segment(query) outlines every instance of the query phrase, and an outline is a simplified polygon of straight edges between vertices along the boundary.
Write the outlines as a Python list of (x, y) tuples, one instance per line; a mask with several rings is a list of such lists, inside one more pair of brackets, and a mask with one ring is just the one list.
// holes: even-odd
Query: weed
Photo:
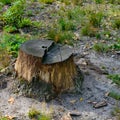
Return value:
[(17, 32), (17, 28), (13, 26), (6, 25), (3, 29), (5, 32), (12, 33)]
[(66, 4), (66, 5), (70, 5), (71, 4), (70, 0), (59, 0), (62, 2)]
[(33, 13), (33, 11), (32, 10), (28, 10), (26, 14), (26, 15), (32, 17), (30, 16), (34, 16)]
[(100, 43), (96, 43), (95, 45), (94, 43), (93, 49), (98, 52), (108, 52), (109, 50), (109, 46), (105, 45), (107, 44)]
[(120, 19), (118, 18), (113, 21), (113, 26), (112, 24), (113, 28), (115, 28), (120, 29)]
[(38, 118), (38, 120), (51, 120), (51, 117), (47, 115), (39, 115)]
[(88, 36), (92, 37), (96, 36), (96, 35), (98, 31), (98, 30), (99, 29), (95, 28), (89, 24), (86, 24), (81, 30), (81, 34), (84, 36)]
[(97, 4), (101, 4), (104, 3), (104, 0), (95, 0), (96, 5)]
[(67, 30), (65, 31), (71, 30), (75, 30), (75, 26), (76, 27), (74, 23), (74, 22), (64, 18), (60, 18), (58, 22), (59, 26), (60, 26), (61, 30)]
[(98, 13), (94, 12), (91, 12), (90, 16), (89, 17), (90, 24), (91, 24), (95, 27), (100, 27), (102, 19), (103, 19), (103, 12), (96, 12)]
[(81, 18), (83, 18), (85, 15), (86, 14), (84, 10), (83, 10), (79, 7), (75, 7), (71, 9), (69, 9), (66, 11), (67, 15), (66, 15), (68, 19), (69, 19), (72, 20), (70, 19), (75, 20), (80, 22)]
[(56, 42), (60, 43), (64, 43), (71, 44), (71, 41), (74, 35), (72, 32), (68, 31), (58, 31), (60, 30), (57, 31), (56, 29), (52, 29), (48, 31), (48, 38), (49, 38), (55, 41)]
[(114, 82), (112, 83), (116, 83), (119, 87), (120, 85), (120, 74), (112, 74), (110, 75), (109, 75), (106, 77), (110, 79)]
[(3, 35), (2, 35), (0, 47), (4, 49), (6, 49), (6, 51), (10, 54), (12, 54), (15, 58), (17, 56), (18, 52), (18, 50), (21, 44), (25, 41), (26, 41), (26, 38), (23, 36), (18, 35), (20, 34), (13, 35), (9, 34), (5, 34)]
[(38, 116), (39, 114), (40, 116), (40, 112), (34, 108), (33, 108), (29, 110), (28, 114), (29, 118), (34, 118)]
[(117, 43), (113, 43), (110, 47), (110, 49), (115, 50), (120, 50), (120, 43), (116, 42)]
[(1, 2), (6, 5), (7, 4), (12, 4), (10, 3), (14, 2), (14, 0), (1, 0), (0, 2)]
[(82, 5), (84, 1), (85, 0), (72, 0), (71, 2), (75, 5)]
[(38, 120), (51, 120), (51, 117), (48, 115), (46, 115), (39, 112), (41, 111), (39, 111), (34, 108), (33, 108), (29, 110), (28, 114), (29, 118), (34, 119), (32, 118), (36, 118)]
[(24, 11), (25, 7), (25, 0), (19, 0), (15, 2), (14, 3), (11, 7), (10, 7), (7, 9), (8, 10), (3, 13), (3, 20), (5, 24), (11, 26), (16, 26), (14, 27), (19, 28), (21, 22), (23, 18)]
[(47, 4), (51, 4), (56, 0), (39, 0), (39, 2), (41, 2)]
[(118, 0), (109, 0), (108, 4), (109, 3), (114, 4), (120, 4), (120, 1)]
[(23, 18), (21, 22), (20, 24), (19, 22), (19, 26), (20, 28), (32, 26), (32, 21), (28, 18)]
[(109, 94), (109, 96), (117, 100), (120, 100), (120, 94), (113, 91), (112, 90)]
[(3, 116), (4, 117), (0, 117), (0, 120), (10, 120), (8, 118)]

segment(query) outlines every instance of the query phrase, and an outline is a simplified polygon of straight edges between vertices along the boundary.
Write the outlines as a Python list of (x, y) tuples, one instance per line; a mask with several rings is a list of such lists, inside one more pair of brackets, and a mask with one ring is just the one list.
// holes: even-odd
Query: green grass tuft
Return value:
[(120, 85), (120, 74), (113, 74), (106, 76), (114, 82), (112, 83), (116, 83), (119, 87)]
[(120, 94), (113, 91), (112, 90), (109, 94), (109, 96), (117, 100), (120, 100)]

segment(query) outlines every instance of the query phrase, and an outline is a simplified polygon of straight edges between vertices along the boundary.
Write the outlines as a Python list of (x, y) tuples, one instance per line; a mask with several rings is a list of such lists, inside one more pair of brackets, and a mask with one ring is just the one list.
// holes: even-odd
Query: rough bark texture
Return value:
[[(37, 56), (35, 56), (28, 54), (24, 51), (21, 49), (20, 48), (19, 53), (17, 60), (15, 64), (15, 69), (17, 73), (18, 77), (22, 78), (30, 82), (34, 79), (36, 79), (44, 81), (44, 82), (49, 84), (52, 85), (53, 90), (57, 93), (59, 93), (66, 90), (73, 88), (76, 86), (76, 82), (74, 78), (78, 75), (78, 71), (73, 59), (73, 55), (72, 55), (67, 59), (63, 61), (50, 64), (43, 64), (42, 62), (42, 58)], [(78, 80), (81, 85), (81, 81), (80, 79)]]

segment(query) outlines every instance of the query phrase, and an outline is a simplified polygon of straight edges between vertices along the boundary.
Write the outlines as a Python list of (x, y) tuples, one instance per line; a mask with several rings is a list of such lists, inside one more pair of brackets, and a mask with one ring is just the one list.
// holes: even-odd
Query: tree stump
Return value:
[[(52, 86), (52, 90), (56, 93), (58, 93), (75, 88), (80, 89), (81, 84), (83, 80), (83, 77), (81, 77), (82, 75), (78, 69), (75, 63), (74, 63), (72, 50), (70, 47), (70, 46), (58, 44), (53, 42), (54, 41), (46, 40), (29, 40), (22, 44), (20, 48), (17, 60), (15, 64), (15, 71), (17, 72), (17, 76), (26, 80), (30, 83), (33, 79), (37, 79), (38, 81), (42, 81), (46, 83), (47, 84)], [(46, 89), (48, 88), (47, 86)]]

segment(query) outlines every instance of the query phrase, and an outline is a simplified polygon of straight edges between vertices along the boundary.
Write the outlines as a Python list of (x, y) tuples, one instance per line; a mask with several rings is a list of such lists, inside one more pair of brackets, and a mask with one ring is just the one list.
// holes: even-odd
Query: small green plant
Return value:
[(75, 8), (67, 9), (66, 11), (66, 15), (65, 16), (70, 20), (74, 20), (80, 22), (81, 19), (84, 18), (85, 14), (86, 14), (85, 11), (78, 6), (73, 7)]
[(10, 34), (5, 34), (3, 35), (2, 35), (0, 47), (4, 49), (6, 49), (6, 51), (10, 54), (11, 54), (15, 57), (17, 57), (18, 51), (19, 48), (21, 44), (25, 41), (26, 41), (26, 39), (24, 36), (20, 36), (19, 34), (12, 35)]
[(120, 29), (120, 19), (118, 18), (114, 20), (113, 23), (113, 28), (115, 28)]
[(120, 4), (120, 1), (118, 0), (109, 0), (108, 3), (115, 4)]
[(48, 38), (49, 38), (55, 41), (55, 42), (62, 43), (71, 44), (72, 39), (74, 35), (72, 32), (68, 31), (62, 31), (58, 30), (58, 32), (56, 29), (52, 29), (48, 31)]
[(7, 25), (3, 28), (5, 32), (12, 33), (17, 32), (17, 28), (13, 26), (12, 26)]
[(109, 94), (109, 96), (117, 100), (120, 100), (120, 94), (113, 91), (112, 90)]
[(95, 0), (95, 3), (97, 4), (101, 4), (105, 1), (103, 0)]
[(6, 117), (0, 117), (0, 120), (10, 120)]
[(38, 116), (39, 114), (40, 116), (40, 112), (34, 108), (33, 108), (29, 110), (28, 114), (29, 118), (34, 118)]
[(96, 43), (95, 45), (94, 43), (93, 49), (98, 52), (108, 52), (109, 50), (109, 46), (105, 44), (101, 43)]
[(103, 12), (91, 12), (90, 16), (89, 17), (90, 24), (91, 24), (95, 27), (100, 27), (101, 23), (102, 20), (104, 15), (103, 16)]
[(58, 23), (62, 31), (63, 30), (67, 30), (65, 31), (71, 30), (75, 30), (75, 26), (76, 27), (74, 22), (64, 18), (60, 18), (62, 19), (59, 19)]
[(120, 50), (120, 43), (116, 42), (117, 43), (113, 43), (110, 47), (110, 49), (115, 50)]
[(4, 12), (3, 15), (3, 20), (5, 24), (11, 26), (15, 26), (17, 28), (21, 27), (20, 26), (21, 21), (22, 23), (23, 17), (25, 6), (25, 0), (19, 0), (15, 2), (14, 2), (12, 6), (7, 9), (8, 10)]
[(94, 27), (90, 24), (86, 24), (83, 28), (82, 26), (81, 33), (83, 36), (88, 36), (92, 37), (96, 36), (96, 35), (98, 31), (98, 29)]
[(42, 115), (39, 115), (37, 120), (51, 120), (51, 117), (49, 115), (45, 115), (41, 114)]
[(71, 2), (75, 5), (82, 5), (84, 1), (85, 0), (72, 0)]
[(39, 111), (34, 108), (33, 108), (29, 110), (28, 114), (29, 118), (33, 119), (34, 118), (37, 120), (51, 120), (51, 117), (48, 115), (46, 115), (39, 112), (41, 111)]
[(39, 0), (39, 2), (41, 2), (47, 4), (51, 4), (56, 0)]
[(70, 5), (70, 0), (59, 0), (62, 2), (66, 4), (66, 5)]
[(7, 4), (12, 4), (10, 3), (14, 2), (14, 0), (1, 0), (0, 2), (1, 2), (6, 5)]
[(119, 87), (120, 85), (120, 74), (113, 74), (106, 76), (114, 82), (112, 83), (116, 83)]
[(19, 26), (20, 28), (32, 26), (33, 22), (28, 18), (23, 18), (21, 22), (20, 24), (19, 22)]

